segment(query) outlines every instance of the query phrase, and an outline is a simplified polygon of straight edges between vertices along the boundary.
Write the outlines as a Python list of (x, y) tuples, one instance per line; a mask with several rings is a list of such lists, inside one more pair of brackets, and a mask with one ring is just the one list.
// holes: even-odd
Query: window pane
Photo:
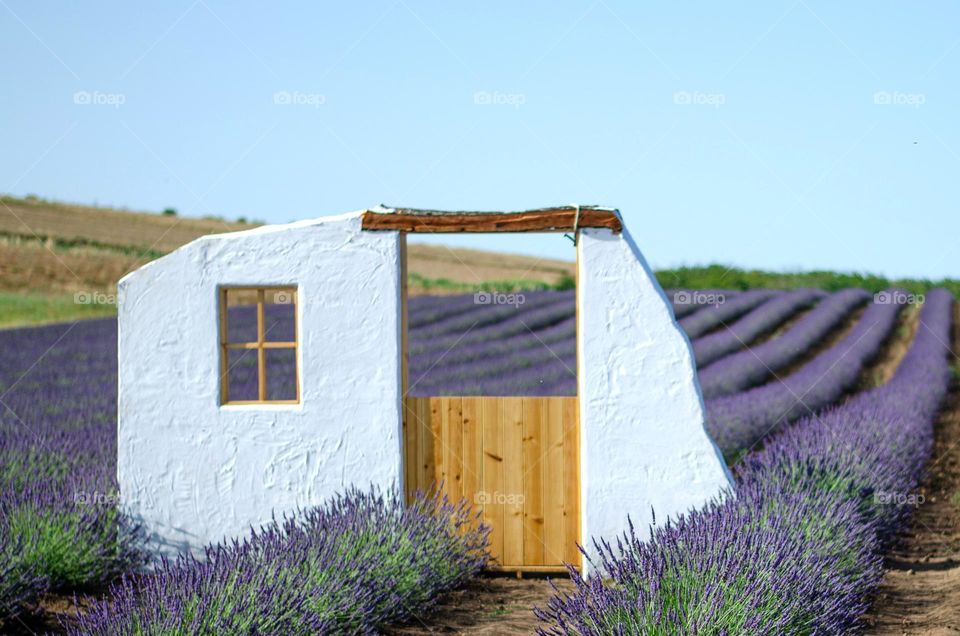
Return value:
[(258, 372), (257, 349), (230, 349), (228, 353), (228, 368), (227, 372), (228, 380), (229, 401), (249, 401), (258, 399)]
[(275, 288), (265, 290), (265, 340), (272, 342), (294, 342), (296, 338), (296, 290), (291, 288)]
[(285, 349), (266, 349), (267, 400), (297, 400), (297, 383), (296, 352), (293, 348)]
[(226, 289), (227, 301), (227, 342), (234, 343), (257, 342), (257, 315), (256, 310), (257, 294), (256, 290), (236, 289)]

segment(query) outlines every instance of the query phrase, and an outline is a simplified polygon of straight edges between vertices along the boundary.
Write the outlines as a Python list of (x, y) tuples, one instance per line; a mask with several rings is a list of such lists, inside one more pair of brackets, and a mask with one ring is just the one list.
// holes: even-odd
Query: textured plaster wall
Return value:
[[(126, 276), (119, 284), (119, 481), (126, 508), (140, 519), (163, 551), (197, 550), (207, 543), (242, 535), (275, 515), (320, 502), (349, 485), (401, 487), (400, 332), (399, 233), (361, 231), (359, 213), (224, 235), (204, 237)], [(587, 229), (579, 237), (578, 303), (582, 537), (588, 546), (592, 537), (614, 538), (626, 528), (628, 513), (641, 533), (646, 533), (652, 506), (659, 521), (702, 504), (731, 484), (723, 459), (704, 431), (704, 413), (691, 350), (647, 264), (627, 232)], [(219, 406), (218, 289), (220, 285), (298, 285), (299, 293), (301, 404), (293, 406)]]
[[(161, 548), (169, 552), (245, 534), (249, 529), (295, 508), (321, 502), (347, 485), (400, 486), (400, 342), (399, 235), (395, 232), (363, 232), (358, 213), (312, 221), (202, 238), (126, 276), (119, 284), (119, 481), (126, 508), (143, 522)], [(217, 289), (219, 285), (297, 285), (299, 289), (301, 404), (293, 406), (219, 406), (219, 370)]]
[(653, 509), (658, 523), (699, 506), (732, 485), (724, 460), (705, 431), (704, 409), (689, 341), (675, 322), (666, 297), (629, 233), (616, 234), (604, 229), (581, 229), (578, 245), (578, 390), (580, 394), (582, 538), (588, 551), (592, 551), (592, 537), (613, 540), (626, 529), (628, 513), (641, 537), (647, 536)]

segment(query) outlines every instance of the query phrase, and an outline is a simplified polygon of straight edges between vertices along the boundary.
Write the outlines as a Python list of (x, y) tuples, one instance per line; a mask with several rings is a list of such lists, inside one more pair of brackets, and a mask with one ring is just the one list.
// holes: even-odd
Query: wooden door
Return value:
[(465, 498), (491, 529), (492, 569), (524, 571), (559, 571), (565, 562), (579, 567), (579, 462), (577, 397), (407, 397), (404, 406), (404, 445), (405, 485), (408, 497), (418, 490), (429, 492), (439, 483), (453, 501)]

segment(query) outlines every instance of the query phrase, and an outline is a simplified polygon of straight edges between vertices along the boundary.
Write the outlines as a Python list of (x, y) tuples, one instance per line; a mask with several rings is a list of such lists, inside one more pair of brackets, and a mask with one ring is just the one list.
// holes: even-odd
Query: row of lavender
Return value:
[[(0, 502), (6, 524), (0, 539), (0, 556), (6, 556), (0, 607), (14, 608), (40, 590), (96, 584), (138, 565), (135, 530), (118, 523), (112, 504), (116, 503), (113, 469), (115, 459), (116, 343), (115, 322), (106, 320), (5, 332), (0, 340), (0, 387), (3, 403), (0, 413), (0, 486), (5, 494)], [(500, 338), (506, 333), (540, 344), (552, 342), (551, 327), (573, 346), (571, 294), (533, 293), (522, 316), (512, 307), (477, 306), (473, 297), (415, 299), (411, 307), (411, 322), (430, 329), (411, 333), (412, 348), (430, 352), (443, 335), (479, 325), (497, 331)], [(782, 294), (787, 303), (772, 301), (773, 312), (754, 311), (732, 326), (729, 332), (743, 338), (774, 325), (786, 315), (782, 306), (799, 308), (811, 294)], [(717, 325), (772, 296), (769, 292), (747, 293), (734, 304), (719, 303), (693, 312), (684, 324)], [(511, 357), (518, 344), (508, 339), (484, 354), (481, 372), (498, 372), (515, 364)], [(469, 351), (450, 352), (447, 363), (462, 365), (457, 373), (448, 366), (438, 370), (445, 382), (455, 385), (460, 374), (479, 370), (469, 366)], [(290, 306), (274, 306), (270, 325), (279, 339), (293, 339)], [(231, 329), (243, 330), (243, 319), (231, 323)], [(478, 342), (490, 346), (488, 334)], [(723, 299), (719, 292), (704, 298)]]
[[(771, 432), (783, 424), (817, 412), (836, 401), (856, 384), (865, 365), (876, 356), (891, 333), (903, 305), (874, 303), (868, 306), (851, 331), (838, 342), (809, 361), (795, 372), (748, 390), (706, 401), (708, 427), (712, 437), (725, 454), (730, 455), (750, 449)], [(744, 352), (750, 354), (755, 353), (752, 348)]]
[(116, 484), (114, 476), (116, 451), (116, 330), (114, 321), (98, 320), (0, 333), (0, 618), (14, 613), (43, 591), (95, 585), (139, 566), (143, 559), (137, 548), (137, 532), (116, 514)]
[(245, 540), (207, 547), (203, 560), (185, 554), (172, 561), (165, 561), (150, 574), (126, 576), (67, 630), (71, 635), (134, 636), (145, 634), (213, 634), (222, 635), (276, 634), (309, 636), (315, 634), (376, 634), (379, 626), (404, 620), (423, 613), (442, 593), (461, 586), (486, 564), (487, 527), (476, 528), (466, 504), (454, 505), (441, 498), (421, 498), (407, 506), (398, 496), (351, 490), (323, 506), (304, 511), (251, 533)]
[[(484, 295), (412, 298), (409, 309), (410, 339), (409, 347), (411, 394), (419, 396), (448, 395), (576, 395), (576, 334), (574, 293), (545, 291), (512, 295), (513, 304), (487, 304), (495, 297)], [(776, 327), (795, 313), (819, 300), (823, 293), (805, 289), (793, 292), (759, 290), (730, 294), (718, 292), (676, 292), (673, 307), (679, 318), (679, 325), (694, 341), (694, 352), (700, 365), (718, 359)], [(714, 301), (712, 305), (692, 302), (703, 299)]]
[[(97, 584), (137, 565), (141, 557), (136, 551), (136, 531), (116, 518), (113, 470), (115, 454), (115, 322), (95, 321), (69, 326), (58, 326), (4, 333), (0, 338), (0, 400), (4, 401), (0, 418), (0, 502), (4, 523), (0, 531), (0, 606), (6, 614), (44, 589), (73, 588)], [(504, 329), (530, 341), (529, 325), (544, 326), (534, 340), (539, 343), (565, 310), (572, 323), (572, 295), (543, 293), (528, 295), (528, 310), (539, 313), (539, 320), (526, 313), (519, 321), (516, 308), (481, 306), (482, 315), (468, 315), (478, 310), (473, 297), (426, 299), (411, 304), (411, 322), (429, 331), (411, 331), (411, 346), (431, 351), (432, 340), (462, 328)], [(721, 302), (689, 314), (698, 330), (728, 326), (707, 337), (711, 349), (727, 347), (722, 342), (745, 341), (771, 328), (819, 297), (819, 293), (753, 294), (748, 292), (735, 297), (739, 304)], [(823, 302), (785, 334), (769, 342), (782, 340), (818, 314), (835, 296)], [(517, 343), (494, 354), (507, 358)], [(751, 308), (755, 308), (739, 320), (726, 324)], [(447, 380), (456, 385), (456, 379), (451, 372)], [(867, 295), (860, 291), (858, 298), (862, 303)]]
[[(642, 541), (633, 530), (614, 542), (599, 541), (604, 576), (585, 581), (573, 574), (576, 591), (557, 595), (539, 612), (545, 634), (833, 634), (854, 631), (882, 577), (882, 553), (904, 522), (910, 508), (899, 504), (918, 484), (932, 448), (932, 422), (951, 382), (948, 365), (952, 298), (944, 289), (928, 294), (914, 342), (889, 384), (860, 394), (833, 410), (807, 417), (767, 442), (763, 450), (748, 455), (737, 470), (737, 493), (673, 522), (652, 528), (650, 540)], [(882, 330), (886, 315), (875, 315)]]

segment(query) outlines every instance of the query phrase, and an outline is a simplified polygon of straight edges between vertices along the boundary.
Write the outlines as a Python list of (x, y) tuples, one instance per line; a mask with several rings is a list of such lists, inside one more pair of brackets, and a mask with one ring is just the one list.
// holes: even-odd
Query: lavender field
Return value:
[[(737, 460), (738, 497), (694, 513), (678, 524), (658, 528), (651, 543), (624, 537), (624, 551), (606, 548), (603, 568), (615, 587), (575, 579), (577, 590), (538, 610), (548, 633), (596, 634), (622, 633), (658, 633), (650, 625), (669, 625), (664, 633), (776, 633), (832, 633), (852, 629), (877, 586), (880, 557), (905, 520), (903, 511), (873, 505), (866, 493), (879, 489), (908, 491), (916, 485), (930, 449), (931, 423), (948, 385), (947, 361), (952, 297), (943, 290), (930, 293), (922, 310), (923, 325), (892, 382), (843, 402), (892, 334), (903, 305), (873, 302), (869, 293), (854, 288), (831, 293), (803, 290), (727, 292), (720, 303), (699, 305), (671, 293), (679, 325), (688, 333), (704, 391), (710, 433), (731, 462)], [(424, 607), (482, 567), (483, 535), (444, 534), (433, 523), (437, 515), (463, 523), (465, 510), (446, 502), (423, 502), (415, 513), (405, 514), (389, 496), (355, 492), (302, 523), (268, 529), (241, 546), (211, 546), (209, 565), (186, 558), (164, 565), (158, 577), (126, 580), (76, 628), (76, 633), (165, 633), (187, 624), (204, 633), (314, 633), (318, 628), (359, 633), (405, 616), (388, 610), (398, 597), (369, 593), (368, 587), (386, 579), (396, 581), (410, 610)], [(136, 529), (116, 513), (116, 321), (105, 319), (0, 332), (0, 620), (25, 610), (42, 593), (92, 590), (138, 569), (143, 561)], [(410, 386), (413, 395), (574, 395), (576, 391), (576, 339), (573, 292), (525, 292), (522, 304), (477, 304), (473, 295), (411, 298), (409, 306)], [(388, 552), (374, 551), (347, 559), (323, 538), (382, 532), (381, 544), (396, 552), (400, 535), (385, 533), (389, 526), (419, 537), (405, 554), (405, 574), (387, 568)], [(251, 356), (231, 360), (231, 396), (254, 390), (256, 376)], [(293, 358), (268, 359), (271, 395), (289, 396)], [(293, 339), (291, 306), (269, 307), (268, 338)], [(349, 601), (330, 592), (336, 586), (367, 591), (362, 609), (346, 612)], [(232, 310), (230, 325), (240, 339), (254, 317), (247, 307)], [(306, 570), (279, 553), (301, 550)], [(827, 348), (818, 345), (845, 326), (847, 331)], [(350, 570), (352, 579), (328, 574)], [(240, 618), (222, 622), (225, 612)]]

